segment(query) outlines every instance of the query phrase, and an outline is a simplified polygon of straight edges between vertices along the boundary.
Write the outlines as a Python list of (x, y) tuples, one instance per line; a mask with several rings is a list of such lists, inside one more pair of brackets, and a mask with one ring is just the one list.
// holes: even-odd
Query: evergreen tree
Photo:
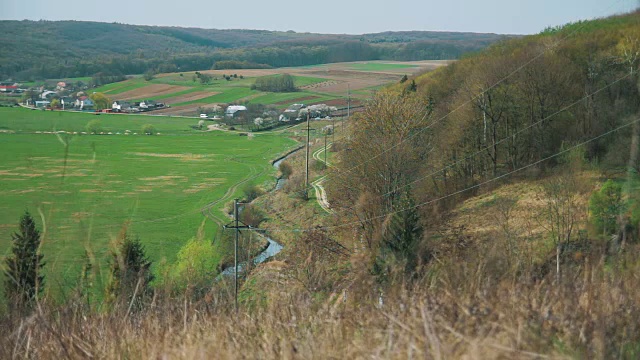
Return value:
[(400, 83), (406, 83), (404, 82), (408, 81), (408, 77), (405, 73), (405, 75), (403, 75), (402, 79), (401, 77)]
[(139, 299), (150, 291), (150, 284), (154, 277), (151, 271), (152, 262), (146, 257), (143, 246), (138, 237), (131, 238), (128, 234), (124, 233), (116, 249), (112, 251), (111, 274), (111, 279), (107, 290), (109, 299), (114, 300), (118, 298), (123, 298), (130, 299), (136, 293), (136, 297)]
[(417, 90), (417, 85), (415, 81), (416, 80), (412, 80), (408, 88), (408, 90), (412, 92), (416, 92)]
[(25, 306), (31, 307), (44, 286), (44, 277), (41, 273), (41, 270), (44, 265), (43, 256), (39, 254), (40, 238), (40, 234), (30, 213), (26, 210), (25, 213), (21, 218), (19, 232), (12, 234), (12, 255), (6, 259), (6, 281), (5, 292), (10, 304), (14, 304), (19, 307)]
[(402, 196), (399, 203), (397, 212), (393, 214), (388, 222), (384, 233), (382, 239), (378, 255), (374, 267), (374, 273), (381, 276), (388, 276), (394, 266), (398, 266), (406, 272), (412, 271), (415, 267), (417, 263), (417, 246), (422, 236), (423, 231), (418, 213), (413, 200), (409, 193), (405, 192)]

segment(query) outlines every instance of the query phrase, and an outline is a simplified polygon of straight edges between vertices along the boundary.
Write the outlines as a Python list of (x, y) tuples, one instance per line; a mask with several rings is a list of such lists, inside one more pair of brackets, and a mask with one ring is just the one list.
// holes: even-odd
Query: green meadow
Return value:
[[(275, 171), (269, 161), (296, 144), (283, 135), (271, 134), (249, 137), (227, 132), (200, 132), (188, 128), (196, 120), (122, 115), (102, 115), (0, 108), (0, 205), (0, 258), (10, 253), (11, 233), (16, 231), (19, 219), (26, 209), (32, 213), (45, 233), (42, 251), (46, 259), (46, 275), (51, 291), (62, 292), (75, 284), (85, 260), (85, 250), (94, 254), (101, 270), (105, 270), (110, 242), (125, 228), (132, 234), (139, 236), (154, 263), (172, 263), (181, 247), (200, 232), (209, 240), (219, 234), (219, 227), (214, 221), (206, 220), (201, 211), (206, 205), (218, 201), (211, 212), (221, 221), (227, 221), (222, 210), (236, 196), (240, 196), (244, 180), (273, 187)], [(99, 118), (105, 130), (114, 132), (139, 131), (142, 124), (152, 123), (162, 135), (83, 135), (34, 133), (49, 130), (83, 131), (87, 122)]]

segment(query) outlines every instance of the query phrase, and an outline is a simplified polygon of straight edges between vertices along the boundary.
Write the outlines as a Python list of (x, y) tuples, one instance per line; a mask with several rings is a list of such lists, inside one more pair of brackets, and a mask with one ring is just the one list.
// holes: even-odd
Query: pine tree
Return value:
[(154, 278), (151, 269), (152, 262), (146, 257), (143, 246), (138, 237), (132, 238), (126, 233), (122, 235), (121, 241), (112, 253), (111, 274), (111, 279), (107, 291), (111, 300), (121, 297), (130, 298), (134, 296), (140, 297), (146, 294), (150, 291), (150, 284)]
[(388, 222), (382, 238), (381, 244), (374, 268), (374, 272), (383, 276), (387, 276), (394, 265), (400, 265), (405, 272), (410, 272), (415, 268), (417, 259), (417, 253), (416, 249), (422, 236), (423, 231), (418, 213), (413, 200), (409, 193), (405, 192), (402, 196), (399, 203), (397, 212), (393, 214)]
[(19, 307), (31, 307), (44, 286), (44, 277), (41, 272), (44, 265), (43, 255), (39, 254), (40, 240), (40, 232), (36, 229), (36, 225), (32, 217), (27, 210), (21, 218), (19, 232), (12, 234), (12, 255), (6, 259), (6, 280), (5, 293), (10, 304), (13, 304)]

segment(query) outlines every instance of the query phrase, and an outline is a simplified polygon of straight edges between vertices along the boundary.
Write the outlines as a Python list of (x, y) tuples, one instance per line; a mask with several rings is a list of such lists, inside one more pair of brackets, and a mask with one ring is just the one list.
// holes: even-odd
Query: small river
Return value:
[[(252, 260), (253, 264), (256, 265), (264, 262), (268, 259), (279, 253), (284, 247), (269, 237), (261, 234), (257, 234), (258, 236), (262, 236), (266, 238), (269, 244), (267, 248)], [(280, 159), (274, 162), (273, 165), (275, 169), (279, 169), (280, 164), (299, 150), (303, 147), (299, 147)], [(220, 276), (229, 275), (234, 275), (235, 271), (234, 266), (230, 266), (223, 270)], [(281, 190), (285, 183), (286, 183), (286, 179), (282, 178), (278, 178), (274, 191)], [(242, 263), (238, 264), (238, 272), (241, 273), (247, 262)]]

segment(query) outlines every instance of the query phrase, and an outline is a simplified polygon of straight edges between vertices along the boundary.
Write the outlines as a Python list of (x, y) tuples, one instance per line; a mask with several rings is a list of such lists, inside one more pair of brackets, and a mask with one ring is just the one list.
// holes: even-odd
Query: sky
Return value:
[(477, 32), (509, 34), (530, 34), (539, 32), (549, 26), (561, 25), (572, 21), (602, 17), (632, 10), (640, 5), (640, 0), (414, 0), (325, 0), (308, 2), (297, 0), (260, 0), (228, 1), (202, 0), (111, 0), (107, 1), (47, 0), (0, 0), (0, 20), (72, 20), (112, 22), (131, 24), (194, 27), (222, 29), (254, 29), (339, 34), (337, 33), (356, 34), (409, 30)]

